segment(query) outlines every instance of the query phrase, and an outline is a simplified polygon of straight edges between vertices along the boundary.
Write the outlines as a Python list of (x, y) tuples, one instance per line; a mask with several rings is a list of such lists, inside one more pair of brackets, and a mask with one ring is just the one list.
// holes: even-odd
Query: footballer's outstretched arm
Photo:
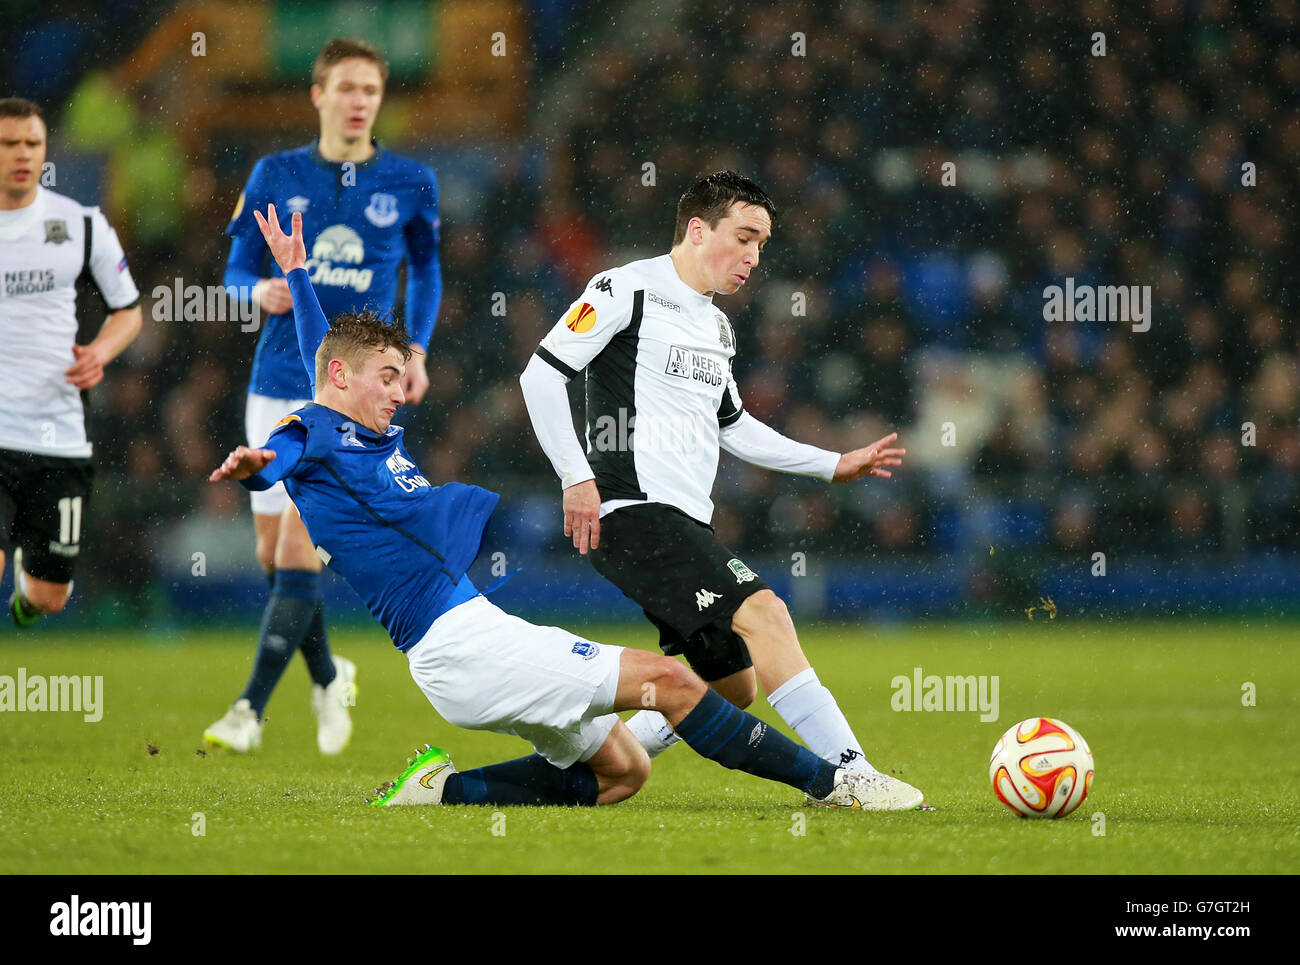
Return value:
[(306, 256), (301, 213), (295, 211), (292, 217), (292, 235), (285, 235), (279, 224), (274, 205), (270, 204), (266, 218), (257, 210), (254, 215), (269, 248), (287, 279), (293, 298), (293, 311), (301, 356), (314, 396), (315, 392), (315, 355), (329, 327), (305, 268)]
[(291, 475), (305, 453), (306, 437), (300, 423), (295, 425), (296, 416), (291, 416), (277, 426), (264, 448), (253, 448), (242, 445), (231, 451), (221, 465), (209, 475), (209, 482), (215, 482), (227, 479), (238, 481), (248, 489), (255, 491), (263, 491)]
[(889, 447), (897, 438), (897, 433), (892, 433), (866, 447), (840, 454), (791, 440), (747, 413), (742, 411), (738, 418), (720, 430), (720, 444), (723, 449), (752, 464), (778, 471), (819, 477), (825, 481), (849, 482), (869, 475), (888, 479), (892, 474), (885, 466), (899, 466), (906, 449)]
[(726, 451), (754, 465), (781, 472), (813, 476), (829, 481), (833, 478), (841, 456), (837, 453), (794, 441), (773, 429), (742, 409), (735, 419), (720, 429), (720, 446)]

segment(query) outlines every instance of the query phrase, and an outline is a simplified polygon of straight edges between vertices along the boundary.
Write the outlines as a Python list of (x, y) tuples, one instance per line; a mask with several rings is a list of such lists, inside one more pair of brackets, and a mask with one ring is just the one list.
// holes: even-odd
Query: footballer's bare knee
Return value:
[(790, 678), (811, 667), (799, 643), (792, 619), (784, 602), (772, 590), (763, 590), (750, 596), (734, 614), (732, 624), (733, 630), (744, 639), (753, 660), (758, 681), (769, 696)]
[(753, 594), (744, 601), (734, 614), (732, 620), (732, 629), (748, 641), (751, 636), (764, 636), (773, 634), (794, 636), (794, 625), (788, 609), (783, 600), (770, 589), (765, 589)]
[(745, 709), (753, 703), (757, 695), (757, 686), (756, 675), (752, 667), (707, 683), (729, 702), (738, 708)]
[(601, 748), (586, 762), (597, 778), (598, 788), (597, 804), (613, 804), (631, 797), (645, 784), (649, 777), (651, 764), (648, 754), (623, 723), (618, 722)]
[(615, 710), (659, 710), (672, 723), (677, 723), (703, 698), (708, 686), (683, 663), (676, 659), (629, 648), (624, 650), (621, 657), (620, 673)]
[(62, 611), (70, 598), (71, 590), (71, 583), (55, 583), (37, 579), (27, 574), (23, 596), (33, 606), (45, 614), (53, 614)]

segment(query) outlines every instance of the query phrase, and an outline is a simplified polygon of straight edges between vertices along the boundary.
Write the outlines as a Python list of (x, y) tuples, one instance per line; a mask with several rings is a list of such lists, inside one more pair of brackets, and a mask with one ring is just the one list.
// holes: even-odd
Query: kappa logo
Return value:
[(599, 652), (599, 645), (593, 642), (580, 640), (575, 642), (572, 648), (571, 652), (580, 656), (585, 660), (589, 661), (595, 658)]
[(595, 290), (603, 292), (611, 297), (613, 296), (612, 287), (612, 283), (608, 277), (602, 277), (597, 283), (592, 286)]
[(677, 304), (666, 299), (652, 291), (647, 291), (647, 299), (652, 303), (679, 313), (683, 312), (681, 307)]
[(701, 611), (710, 606), (720, 598), (721, 594), (715, 593), (706, 589), (702, 588), (696, 592), (695, 598), (697, 605), (697, 610)]
[(748, 745), (751, 747), (755, 746), (761, 739), (765, 731), (765, 726), (761, 721), (754, 726), (748, 739)]
[(727, 564), (728, 568), (732, 571), (736, 578), (738, 584), (742, 584), (757, 579), (757, 575), (751, 570), (741, 561), (737, 558), (733, 558)]
[(367, 219), (378, 228), (385, 228), (391, 226), (397, 221), (400, 215), (397, 205), (397, 198), (391, 194), (378, 192), (371, 195), (370, 203), (364, 212)]

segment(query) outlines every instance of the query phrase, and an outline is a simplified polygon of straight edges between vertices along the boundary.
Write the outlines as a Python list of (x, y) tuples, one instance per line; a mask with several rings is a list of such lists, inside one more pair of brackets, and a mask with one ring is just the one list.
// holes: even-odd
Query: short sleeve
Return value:
[(609, 343), (614, 336), (629, 326), (640, 300), (630, 281), (615, 270), (595, 275), (580, 297), (575, 301), (542, 341), (535, 354), (571, 379), (584, 369)]
[(90, 213), (92, 228), (92, 246), (90, 262), (90, 272), (109, 310), (114, 312), (135, 306), (139, 301), (140, 295), (129, 270), (123, 250), (117, 235), (98, 208), (91, 208)]

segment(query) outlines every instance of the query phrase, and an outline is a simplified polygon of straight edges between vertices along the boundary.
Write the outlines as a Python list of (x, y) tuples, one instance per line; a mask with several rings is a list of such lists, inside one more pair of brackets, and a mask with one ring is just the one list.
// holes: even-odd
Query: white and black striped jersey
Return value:
[(731, 368), (737, 342), (730, 322), (711, 300), (682, 281), (668, 255), (633, 262), (598, 274), (536, 349), (536, 354), (569, 379), (586, 369), (586, 453), (602, 499), (602, 513), (633, 502), (662, 502), (676, 507), (707, 524), (713, 513), (711, 493), (718, 465), (720, 429), (739, 420), (744, 410)]
[(40, 187), (32, 205), (0, 214), (0, 448), (46, 455), (74, 457), (90, 456), (80, 392), (63, 374), (75, 363), (72, 347), (77, 337), (76, 282), (83, 273), (90, 275), (111, 312), (136, 305), (140, 295), (131, 277), (119, 240), (98, 207), (85, 207), (73, 199)]

